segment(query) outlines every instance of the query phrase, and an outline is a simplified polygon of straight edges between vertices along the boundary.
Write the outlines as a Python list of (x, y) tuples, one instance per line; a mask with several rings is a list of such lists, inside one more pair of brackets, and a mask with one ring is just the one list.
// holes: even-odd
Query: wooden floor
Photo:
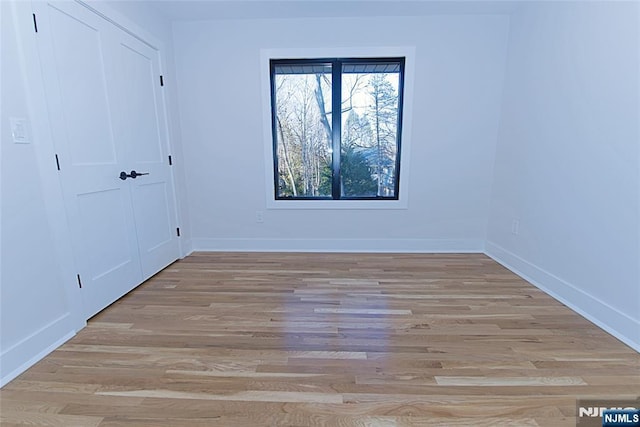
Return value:
[(640, 355), (603, 331), (483, 255), (294, 254), (198, 253), (174, 264), (92, 319), (77, 336), (0, 390), (1, 425), (84, 426), (190, 426), (497, 426), (574, 426), (577, 397), (634, 398), (640, 395)]

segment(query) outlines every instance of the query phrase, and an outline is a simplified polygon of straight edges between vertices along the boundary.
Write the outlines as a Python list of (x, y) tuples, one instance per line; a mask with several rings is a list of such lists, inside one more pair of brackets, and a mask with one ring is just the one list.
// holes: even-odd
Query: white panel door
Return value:
[(148, 278), (176, 259), (179, 250), (176, 229), (171, 173), (168, 158), (166, 137), (167, 133), (160, 83), (159, 58), (157, 51), (139, 40), (125, 36), (118, 45), (118, 70), (116, 79), (121, 97), (119, 109), (123, 126), (122, 138), (127, 154), (128, 172), (134, 171), (145, 174), (129, 180), (131, 186), (134, 215), (136, 226), (140, 258), (144, 279)]
[[(76, 2), (52, 2), (44, 4), (35, 2), (34, 7), (38, 24), (37, 38), (54, 144), (59, 157), (60, 175), (70, 227), (86, 317), (91, 317), (178, 257), (178, 247), (175, 235), (175, 214), (168, 163), (161, 164), (166, 157), (166, 132), (161, 102), (154, 84), (158, 78), (158, 52)], [(119, 176), (123, 170), (129, 175), (132, 169), (150, 174), (123, 180)], [(146, 62), (138, 59), (141, 46), (148, 48), (147, 57), (155, 59)], [(136, 159), (148, 160), (147, 164)]]

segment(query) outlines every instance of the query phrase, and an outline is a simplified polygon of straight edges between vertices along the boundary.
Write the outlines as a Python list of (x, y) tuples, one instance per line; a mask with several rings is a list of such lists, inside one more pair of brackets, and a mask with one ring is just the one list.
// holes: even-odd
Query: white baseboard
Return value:
[(491, 242), (486, 242), (485, 254), (529, 282), (623, 342), (640, 353), (640, 320), (631, 317), (623, 313), (596, 297), (585, 292), (577, 287), (525, 260), (496, 244)]
[(54, 320), (42, 328), (0, 353), (0, 387), (2, 387), (18, 376), (75, 335), (75, 331), (73, 325), (71, 313), (67, 313), (62, 316)]
[(181, 242), (180, 251), (180, 257), (183, 258), (189, 255), (194, 252), (193, 245), (193, 243), (191, 239), (185, 239), (185, 241)]
[(484, 249), (484, 241), (480, 239), (349, 239), (239, 239), (207, 239), (193, 239), (192, 244), (193, 251), (236, 251), (259, 252), (362, 252), (385, 253), (482, 253)]

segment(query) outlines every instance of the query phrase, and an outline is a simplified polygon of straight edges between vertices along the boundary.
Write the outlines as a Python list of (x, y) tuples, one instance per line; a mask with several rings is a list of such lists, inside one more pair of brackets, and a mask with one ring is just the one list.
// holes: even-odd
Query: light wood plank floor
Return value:
[(0, 391), (2, 425), (83, 426), (190, 426), (480, 426), (575, 426), (576, 397), (634, 398), (640, 395), (640, 355), (484, 255), (197, 253), (174, 264), (92, 319), (78, 335)]

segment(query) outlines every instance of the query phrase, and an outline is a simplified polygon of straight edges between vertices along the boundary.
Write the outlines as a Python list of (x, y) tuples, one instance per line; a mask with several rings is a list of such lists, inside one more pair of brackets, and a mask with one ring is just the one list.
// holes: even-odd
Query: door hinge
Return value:
[(169, 164), (171, 167), (172, 163), (172, 157), (170, 154), (168, 157)]
[(81, 279), (79, 274), (77, 274), (77, 278), (78, 284), (80, 289), (82, 289), (82, 284)]
[(56, 164), (57, 170), (59, 171), (61, 170), (60, 165), (58, 154), (55, 154)]
[(178, 228), (180, 227), (176, 228), (176, 232), (178, 237), (180, 237), (180, 228)]
[(34, 12), (33, 15), (32, 13), (33, 19), (34, 29), (37, 34), (38, 31), (36, 15)]
[(164, 76), (160, 75), (160, 85), (163, 86), (164, 86), (164, 82), (163, 77)]

